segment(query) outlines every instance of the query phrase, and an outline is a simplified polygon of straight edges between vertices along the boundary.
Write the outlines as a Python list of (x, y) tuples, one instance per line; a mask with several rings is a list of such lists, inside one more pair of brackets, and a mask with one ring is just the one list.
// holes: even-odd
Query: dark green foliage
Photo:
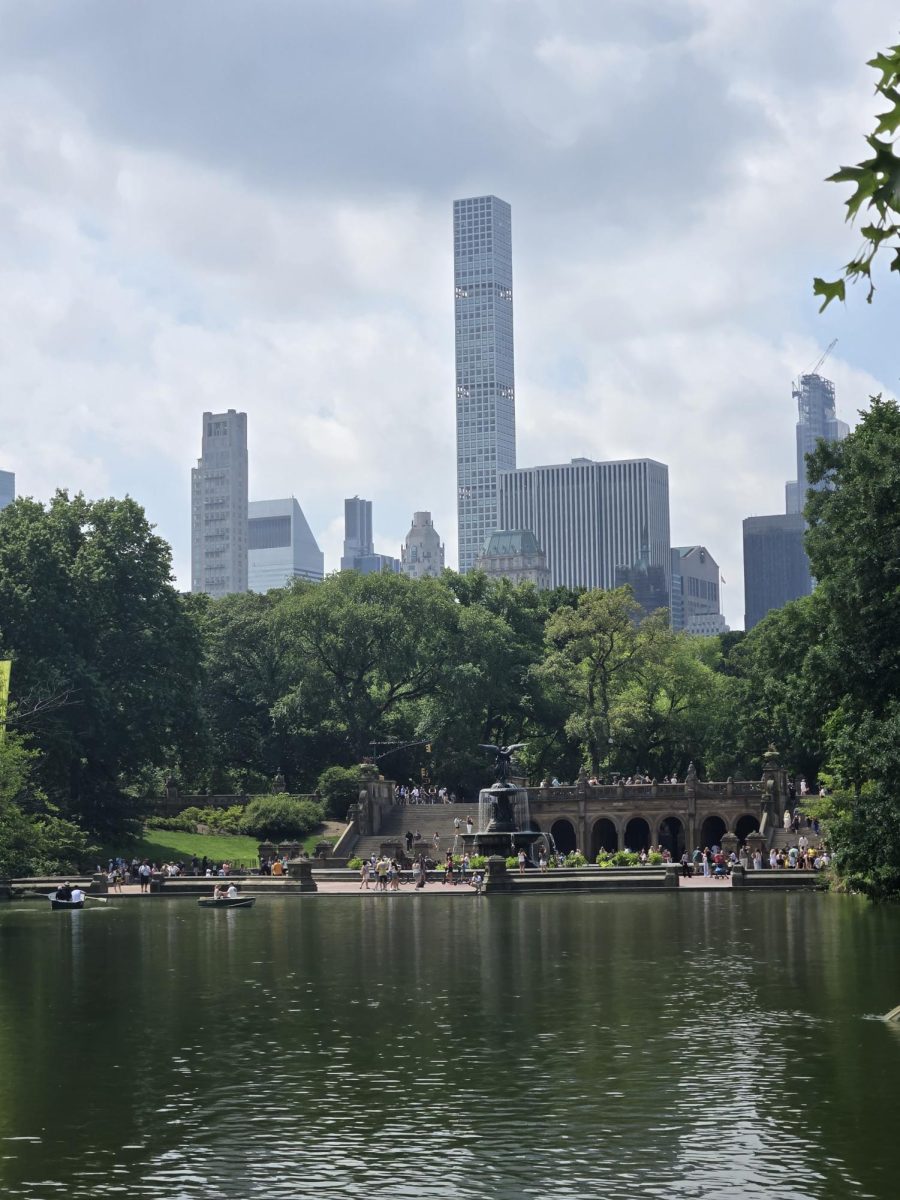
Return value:
[(86, 834), (75, 824), (60, 817), (33, 783), (33, 767), (38, 756), (35, 751), (28, 750), (21, 739), (13, 733), (8, 733), (0, 742), (0, 878), (32, 875), (73, 870), (92, 850)]
[(853, 222), (862, 210), (871, 217), (871, 223), (860, 228), (864, 248), (843, 267), (843, 277), (833, 281), (815, 278), (813, 294), (822, 297), (821, 312), (834, 299), (845, 300), (845, 281), (867, 280), (867, 300), (871, 303), (875, 289), (872, 273), (873, 263), (883, 247), (892, 253), (890, 270), (900, 271), (900, 159), (895, 152), (894, 139), (900, 125), (900, 46), (893, 46), (868, 63), (881, 75), (875, 89), (887, 103), (887, 109), (879, 115), (875, 131), (865, 139), (872, 154), (855, 166), (843, 167), (829, 178), (830, 182), (853, 184), (855, 190), (846, 202), (847, 220)]
[(41, 752), (37, 767), (39, 782), (53, 802), (94, 830), (118, 825), (128, 808), (122, 782), (148, 766), (160, 765), (192, 744), (197, 722), (200, 645), (199, 631), (171, 583), (170, 547), (153, 534), (141, 508), (131, 499), (91, 501), (59, 491), (47, 507), (25, 498), (0, 512), (0, 656), (13, 658), (12, 694), (19, 703), (20, 724)]
[(326, 817), (336, 820), (343, 820), (350, 805), (357, 802), (360, 790), (362, 773), (359, 767), (346, 767), (334, 766), (326, 769), (318, 778), (316, 789), (322, 798)]
[(253, 797), (244, 811), (241, 823), (242, 831), (254, 837), (271, 839), (302, 838), (309, 834), (322, 822), (324, 813), (321, 805), (284, 794)]

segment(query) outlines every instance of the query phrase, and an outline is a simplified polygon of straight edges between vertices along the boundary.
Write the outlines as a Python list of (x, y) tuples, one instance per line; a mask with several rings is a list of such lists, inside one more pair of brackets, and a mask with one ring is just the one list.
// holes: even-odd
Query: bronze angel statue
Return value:
[(511, 761), (514, 754), (519, 750), (524, 749), (527, 743), (520, 743), (502, 747), (494, 745), (479, 744), (479, 748), (492, 753), (495, 757), (494, 761), (495, 777), (498, 782), (508, 782), (511, 772)]

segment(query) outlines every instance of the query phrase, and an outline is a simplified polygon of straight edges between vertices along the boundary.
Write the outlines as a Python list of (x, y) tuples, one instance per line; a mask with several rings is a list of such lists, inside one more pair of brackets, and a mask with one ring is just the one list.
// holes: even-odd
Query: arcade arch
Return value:
[(759, 819), (752, 814), (743, 814), (737, 821), (735, 825), (735, 833), (740, 843), (743, 842), (749, 834), (759, 830)]
[(727, 831), (727, 822), (717, 814), (710, 814), (703, 820), (700, 831), (700, 848), (717, 846), (721, 847), (722, 837)]
[(595, 821), (591, 832), (590, 855), (591, 860), (595, 859), (602, 849), (613, 854), (618, 848), (618, 832), (613, 821), (609, 818), (601, 817)]
[(650, 824), (642, 817), (633, 817), (625, 826), (624, 848), (630, 851), (637, 852), (643, 849), (648, 851), (650, 847)]
[(550, 831), (554, 846), (559, 853), (567, 854), (577, 849), (577, 844), (575, 828), (571, 821), (563, 817), (553, 822)]
[(665, 818), (660, 822), (658, 834), (659, 844), (670, 852), (673, 861), (680, 859), (685, 849), (685, 835), (683, 822), (676, 816), (672, 815)]

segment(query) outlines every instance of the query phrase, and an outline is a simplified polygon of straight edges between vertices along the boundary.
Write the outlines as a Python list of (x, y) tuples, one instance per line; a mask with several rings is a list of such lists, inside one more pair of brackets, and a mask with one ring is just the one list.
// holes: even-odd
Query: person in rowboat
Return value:
[(75, 887), (71, 889), (71, 903), (83, 903), (85, 898), (85, 894), (83, 890), (76, 885)]
[(225, 894), (226, 898), (231, 899), (239, 899), (239, 893), (235, 884), (233, 882), (227, 889)]
[(73, 899), (71, 885), (69, 882), (65, 882), (64, 884), (57, 888), (55, 895), (56, 900), (69, 902)]

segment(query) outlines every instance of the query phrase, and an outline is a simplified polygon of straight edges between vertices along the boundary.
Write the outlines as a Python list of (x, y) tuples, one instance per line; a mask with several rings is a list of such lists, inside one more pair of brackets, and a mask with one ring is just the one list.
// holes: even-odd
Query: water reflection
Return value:
[(373, 1188), (403, 1197), (638, 1196), (894, 1197), (888, 1155), (899, 1088), (900, 1040), (881, 1023), (863, 1019), (900, 1001), (900, 972), (895, 953), (900, 914), (830, 897), (696, 894), (669, 896), (491, 898), (470, 903), (419, 897), (302, 898), (261, 902), (251, 911), (212, 913), (179, 903), (123, 903), (107, 910), (59, 915), (15, 907), (0, 911), (0, 1175), (6, 1198), (152, 1196), (157, 1200), (247, 1196), (352, 1196)]

